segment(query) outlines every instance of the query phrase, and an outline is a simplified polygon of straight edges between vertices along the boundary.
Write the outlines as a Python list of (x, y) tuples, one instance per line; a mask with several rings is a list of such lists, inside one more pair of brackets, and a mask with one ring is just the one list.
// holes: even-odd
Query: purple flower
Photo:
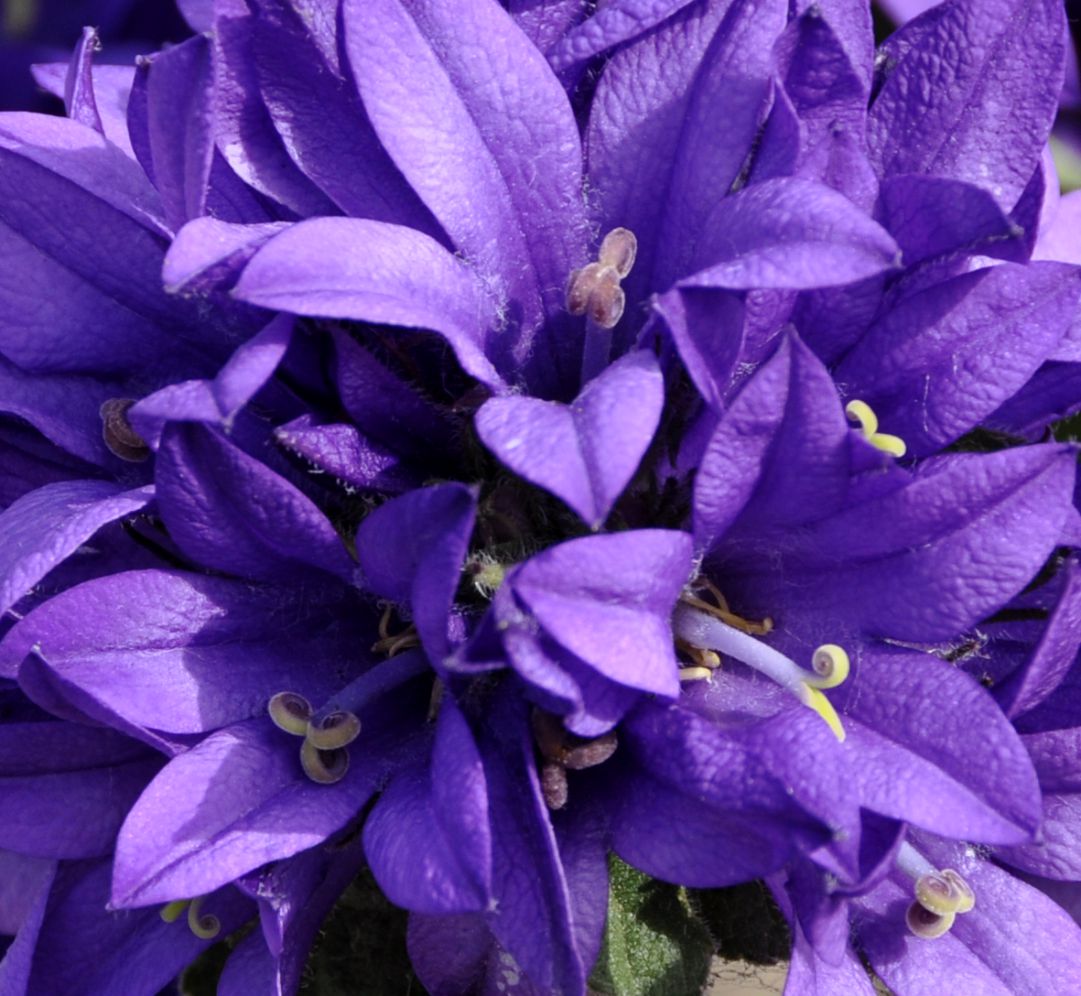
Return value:
[[(69, 119), (6, 114), (0, 122), (0, 243), (10, 264), (0, 284), (3, 484), (0, 520), (0, 676), (17, 709), (6, 715), (9, 873), (32, 894), (2, 926), (18, 930), (0, 970), (12, 992), (156, 991), (214, 937), (260, 918), (229, 956), (221, 992), (294, 992), (321, 920), (365, 862), (389, 900), (407, 909), (414, 969), (430, 992), (584, 993), (605, 932), (608, 852), (662, 880), (702, 889), (767, 878), (794, 927), (792, 986), (834, 992), (868, 990), (861, 955), (899, 991), (971, 963), (988, 987), (1022, 985), (1026, 931), (1046, 919), (1058, 976), (1079, 972), (1068, 915), (1001, 866), (1073, 881), (1072, 706), (1074, 567), (1054, 554), (1078, 541), (1074, 449), (1051, 443), (960, 453), (949, 448), (980, 426), (1034, 433), (1071, 405), (1073, 325), (1081, 290), (1042, 162), (1066, 48), (1057, 4), (1003, 0), (999, 20), (954, 0), (895, 34), (875, 57), (868, 9), (780, 2), (614, 2), (585, 17), (577, 5), (414, 0), (220, 2), (186, 11), (203, 33), (141, 61), (130, 78), (102, 70), (86, 32), (62, 81)], [(958, 647), (987, 644), (996, 656), (991, 690)], [(116, 954), (90, 970), (81, 959), (96, 935)]]

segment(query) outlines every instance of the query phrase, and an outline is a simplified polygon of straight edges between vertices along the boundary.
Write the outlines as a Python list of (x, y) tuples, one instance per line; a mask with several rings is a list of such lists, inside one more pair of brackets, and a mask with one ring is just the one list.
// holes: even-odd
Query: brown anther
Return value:
[(588, 306), (599, 275), (603, 268), (599, 263), (594, 262), (572, 273), (568, 286), (567, 295), (567, 307), (569, 312), (574, 315), (580, 315), (585, 313)]
[(619, 284), (619, 276), (613, 267), (605, 267), (600, 272), (588, 303), (588, 317), (602, 328), (612, 328), (619, 322), (625, 308), (625, 294)]
[(128, 462), (143, 462), (149, 458), (151, 450), (147, 444), (131, 425), (127, 417), (127, 412), (136, 402), (131, 399), (114, 398), (104, 402), (99, 410), (103, 425), (102, 432), (105, 445), (116, 456)]
[(578, 745), (564, 748), (563, 767), (572, 770), (581, 770), (596, 766), (608, 760), (618, 747), (618, 739), (615, 731), (610, 731), (597, 738)]
[(568, 786), (566, 774), (564, 767), (557, 763), (550, 762), (543, 765), (541, 771), (541, 789), (547, 807), (551, 810), (559, 810), (565, 807), (568, 799)]
[(620, 320), (626, 307), (626, 296), (620, 284), (633, 267), (637, 250), (636, 237), (627, 228), (617, 228), (608, 233), (602, 243), (597, 260), (572, 273), (568, 284), (566, 302), (568, 311), (573, 315), (587, 314), (592, 322), (604, 329), (612, 329)]
[(623, 227), (619, 227), (609, 232), (605, 237), (599, 250), (598, 259), (601, 264), (615, 269), (620, 279), (625, 278), (629, 273), (635, 261), (637, 250), (637, 239), (631, 231)]

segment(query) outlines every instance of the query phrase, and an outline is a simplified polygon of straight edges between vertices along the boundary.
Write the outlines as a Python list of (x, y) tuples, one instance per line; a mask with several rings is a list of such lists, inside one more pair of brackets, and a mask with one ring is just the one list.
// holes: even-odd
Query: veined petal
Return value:
[(359, 320), (432, 330), (447, 339), (466, 371), (497, 390), (504, 385), (488, 357), (495, 354), (498, 323), (496, 305), (473, 270), (426, 235), (398, 225), (358, 219), (321, 218), (299, 223), (271, 239), (246, 266), (233, 294), (250, 303), (303, 315)]

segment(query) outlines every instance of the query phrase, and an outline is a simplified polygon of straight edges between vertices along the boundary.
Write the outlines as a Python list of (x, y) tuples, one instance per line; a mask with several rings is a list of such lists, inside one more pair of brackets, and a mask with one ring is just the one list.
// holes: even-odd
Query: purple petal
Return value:
[(5, 612), (54, 567), (74, 552), (103, 525), (142, 510), (153, 497), (153, 490), (148, 487), (124, 492), (116, 485), (102, 481), (66, 481), (48, 485), (26, 495), (0, 514), (0, 600), (0, 614)]
[(171, 228), (177, 229), (186, 221), (205, 213), (214, 143), (215, 129), (212, 87), (211, 47), (206, 36), (198, 35), (180, 44), (172, 46), (141, 61), (137, 67), (129, 117), (129, 129), (137, 156), (162, 198), (166, 218)]
[(282, 592), (225, 579), (162, 571), (133, 571), (89, 581), (55, 596), (23, 619), (3, 642), (11, 654), (33, 646), (48, 668), (68, 686), (77, 706), (107, 722), (114, 717), (137, 726), (175, 733), (204, 732), (263, 713), (269, 698), (286, 689), (320, 703), (341, 685), (344, 662), (372, 639), (372, 627), (356, 617), (356, 607), (327, 596), (323, 608), (291, 604), (288, 625), (274, 623), (282, 609)]
[[(894, 34), (882, 48), (887, 77), (872, 108), (869, 126), (874, 161), (882, 175), (920, 173), (959, 179), (988, 189), (1006, 210), (1014, 206), (1036, 168), (1053, 119), (1062, 85), (1066, 32), (1061, 4), (1012, 0), (967, 1), (941, 5)], [(956, 57), (958, 39), (964, 39), (965, 58)]]
[(864, 807), (944, 835), (993, 843), (1014, 843), (1030, 839), (1040, 824), (1040, 798), (1035, 773), (1023, 744), (986, 690), (952, 665), (930, 655), (863, 653), (850, 680), (830, 694), (848, 733), (843, 749), (850, 760), (848, 770)]
[(587, 229), (581, 194), (581, 157), (579, 135), (567, 97), (542, 56), (501, 8), (485, 0), (464, 0), (451, 8), (435, 0), (347, 0), (344, 7), (345, 45), (357, 85), (375, 129), (396, 164), (455, 243), (488, 279), (498, 283), (520, 313), (522, 332), (517, 341), (500, 343), (501, 361), (563, 363), (544, 349), (531, 361), (532, 332), (546, 316), (564, 315), (564, 288), (572, 270), (585, 262)]
[(1006, 264), (963, 275), (906, 298), (871, 328), (837, 368), (836, 377), (850, 395), (870, 403), (883, 426), (904, 439), (910, 453), (921, 455), (935, 452), (978, 424), (1025, 384), (1061, 339), (1075, 313), (1081, 292), (1078, 269), (1062, 264), (1038, 263), (1026, 265)]
[(460, 579), (476, 512), (476, 497), (472, 489), (457, 483), (445, 483), (405, 494), (380, 506), (361, 523), (355, 545), (366, 588), (392, 601), (408, 604), (425, 648), (434, 663), (440, 664), (449, 651), (448, 618)]
[(100, 467), (115, 466), (115, 458), (105, 446), (98, 412), (105, 401), (123, 395), (120, 386), (97, 378), (64, 375), (48, 376), (28, 374), (0, 357), (0, 411), (26, 420), (47, 438), (69, 453)]
[(485, 911), (490, 903), (492, 844), (488, 810), (488, 795), (481, 756), (471, 733), (456, 705), (449, 697), (442, 701), (430, 765), (403, 772), (392, 781), (364, 825), (364, 846), (371, 868), (382, 890), (393, 903), (416, 912), (434, 914)]
[(1053, 606), (1049, 609), (1047, 623), (1025, 660), (1007, 679), (994, 687), (993, 693), (1007, 716), (1013, 718), (1034, 708), (1049, 697), (1059, 685), (1076, 657), (1081, 641), (1081, 572), (1076, 561), (1070, 559), (1064, 567), (1065, 582)]
[(326, 193), (347, 215), (403, 224), (440, 239), (441, 229), (395, 167), (374, 132), (356, 92), (320, 54), (319, 45), (292, 10), (273, 21), (264, 16), (255, 18), (253, 48), (264, 103), (287, 151), (303, 173)]
[(163, 433), (156, 466), (157, 489), (160, 511), (172, 538), (181, 548), (207, 566), (253, 578), (295, 580), (297, 570), (306, 567), (329, 572), (348, 582), (354, 569), (341, 539), (324, 513), (290, 483), (216, 433), (196, 423), (171, 423)]
[(551, 637), (602, 674), (623, 685), (672, 697), (679, 693), (669, 617), (680, 591), (690, 575), (691, 539), (685, 533), (661, 530), (639, 530), (572, 540), (552, 547), (524, 563), (509, 582)]
[(94, 93), (92, 73), (93, 54), (100, 49), (100, 41), (96, 28), (84, 27), (80, 40), (77, 44), (66, 74), (63, 96), (68, 117), (97, 131), (101, 134), (105, 134), (100, 115), (97, 109)]
[(0, 159), (4, 164), (0, 194), (0, 250), (8, 261), (3, 285), (8, 306), (0, 342), (6, 357), (28, 370), (76, 370), (89, 368), (101, 373), (142, 371), (159, 367), (167, 353), (173, 367), (190, 367), (215, 351), (220, 330), (211, 322), (194, 320), (190, 306), (163, 294), (160, 276), (163, 243), (157, 196), (137, 164), (91, 129), (68, 120), (41, 115), (5, 114), (0, 121)]
[(584, 21), (566, 31), (547, 53), (549, 63), (556, 72), (561, 72), (585, 62), (597, 55), (633, 40), (664, 21), (687, 5), (692, 0), (614, 0), (596, 11)]
[[(678, 278), (691, 271), (694, 260), (700, 256), (700, 241), (709, 230), (711, 209), (728, 193), (750, 150), (768, 99), (772, 41), (783, 31), (788, 5), (778, 0), (739, 0), (731, 4), (712, 4), (687, 9), (618, 54), (607, 64), (592, 105), (588, 136), (589, 180), (597, 196), (596, 213), (604, 230), (620, 225), (631, 229), (638, 238), (638, 259), (625, 284), (629, 301), (644, 300), (650, 291), (667, 289)], [(723, 132), (724, 142), (713, 140)]]
[(292, 338), (294, 321), (290, 316), (279, 316), (271, 321), (256, 335), (239, 347), (213, 380), (187, 381), (170, 385), (136, 403), (127, 413), (132, 426), (152, 449), (158, 448), (165, 425), (171, 421), (191, 421), (230, 427), (234, 418), (268, 381), (284, 357)]
[(482, 441), (507, 466), (526, 479), (560, 497), (595, 530), (600, 528), (635, 472), (650, 443), (659, 421), (664, 399), (663, 378), (652, 352), (639, 351), (622, 358), (589, 383), (570, 406), (516, 395), (487, 401), (476, 414), (476, 427)]
[(986, 418), (986, 426), (1033, 441), (1038, 440), (1052, 422), (1068, 417), (1078, 411), (1081, 406), (1081, 362), (1048, 362), (1043, 365), (1026, 385)]
[(742, 295), (722, 290), (677, 287), (654, 299), (654, 307), (667, 325), (681, 360), (703, 399), (714, 409), (722, 410), (744, 345), (745, 302)]
[(275, 237), (259, 250), (245, 269), (234, 291), (237, 297), (254, 304), (303, 315), (352, 319), (433, 330), (447, 339), (466, 372), (497, 390), (503, 385), (485, 353), (497, 323), (494, 303), (469, 267), (423, 233), (385, 223), (355, 219), (321, 218), (299, 223)]
[[(89, 73), (89, 85), (86, 80), (85, 71), (80, 65), (80, 86), (85, 89), (89, 86), (90, 92), (86, 93), (86, 99), (92, 99), (101, 125), (101, 132), (107, 139), (134, 159), (127, 127), (127, 107), (135, 70), (132, 66), (112, 65), (91, 65), (88, 59), (84, 64)], [(42, 63), (32, 67), (33, 76), (39, 87), (66, 103), (67, 79), (73, 63)]]
[(271, 238), (289, 226), (284, 221), (250, 225), (238, 225), (208, 217), (195, 219), (181, 228), (169, 249), (164, 260), (162, 276), (167, 290), (172, 293), (199, 292), (230, 289), (244, 267), (256, 252)]
[[(82, 861), (61, 864), (55, 877), (41, 925), (37, 933), (28, 993), (63, 993), (79, 996), (108, 992), (152, 993), (167, 985), (178, 973), (214, 942), (199, 938), (183, 923), (164, 923), (158, 910), (119, 911), (108, 908), (110, 867), (109, 861)], [(205, 898), (206, 911), (217, 916), (226, 935), (238, 929), (252, 914), (251, 901), (230, 888)]]
[(709, 215), (706, 233), (698, 247), (694, 262), (699, 271), (680, 280), (680, 286), (698, 287), (808, 289), (853, 283), (897, 267), (900, 251), (890, 235), (841, 194), (821, 184), (796, 178), (764, 181), (722, 200)]
[(950, 178), (917, 174), (904, 174), (885, 178), (881, 186), (880, 207), (883, 225), (897, 241), (909, 266), (938, 255), (959, 251), (974, 252), (995, 250), (999, 255), (1008, 243), (1017, 243), (1023, 233), (1010, 219), (988, 191), (972, 184)]
[(319, 844), (351, 820), (378, 786), (381, 765), (365, 751), (353, 751), (352, 763), (344, 779), (332, 787), (315, 784), (302, 774), (295, 741), (263, 718), (225, 728), (169, 762), (132, 808), (118, 836), (112, 900), (116, 906), (139, 906), (163, 902), (178, 896), (202, 895), (269, 861), (287, 857)]
[(694, 486), (694, 529), (696, 541), (703, 549), (711, 546), (737, 521), (774, 525), (796, 525), (828, 514), (838, 508), (849, 484), (848, 428), (831, 378), (820, 362), (796, 337), (785, 338), (774, 356), (756, 372), (723, 415), (705, 451)]
[[(1068, 508), (1075, 474), (1075, 455), (1054, 446), (1016, 448), (989, 455), (954, 457), (908, 485), (854, 506), (792, 536), (791, 557), (771, 566), (769, 576), (752, 563), (743, 591), (754, 591), (753, 603), (778, 614), (787, 605), (786, 625), (790, 629), (807, 627), (807, 642), (818, 643), (811, 631), (821, 633), (821, 618), (838, 617), (838, 626), (853, 625), (868, 634), (927, 644), (953, 639), (1005, 604), (1033, 578), (1059, 540), (1061, 524)], [(837, 606), (843, 606), (846, 623), (840, 623)]]
[(215, 47), (215, 112), (218, 131), (217, 144), (228, 163), (239, 177), (258, 191), (287, 206), (299, 216), (336, 214), (335, 206), (292, 162), (275, 128), (261, 96), (253, 51), (256, 19), (244, 4), (222, 13), (216, 19), (213, 40)]
[(319, 470), (331, 475), (345, 486), (373, 490), (394, 495), (421, 485), (421, 475), (412, 471), (404, 464), (400, 455), (364, 436), (354, 426), (346, 424), (319, 424), (311, 415), (303, 415), (275, 430), (275, 439), (283, 447), (307, 461)]

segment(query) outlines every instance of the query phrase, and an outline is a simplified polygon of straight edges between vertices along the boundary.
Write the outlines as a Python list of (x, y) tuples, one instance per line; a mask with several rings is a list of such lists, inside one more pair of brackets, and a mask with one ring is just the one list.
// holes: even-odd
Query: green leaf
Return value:
[(719, 958), (765, 965), (771, 965), (788, 959), (791, 949), (791, 937), (788, 925), (765, 884), (759, 880), (721, 889), (693, 890), (688, 897), (712, 934)]
[(613, 855), (610, 859), (610, 889), (607, 927), (603, 947), (590, 981), (590, 990), (598, 996), (686, 996), (700, 992), (706, 983), (713, 946), (709, 932), (693, 911), (684, 889), (656, 881), (625, 864)]
[(301, 988), (301, 996), (354, 996), (361, 992), (368, 996), (421, 996), (425, 991), (413, 973), (408, 957), (405, 939), (407, 914), (390, 903), (378, 889), (370, 872), (365, 869), (345, 891), (326, 920), (306, 966)]

